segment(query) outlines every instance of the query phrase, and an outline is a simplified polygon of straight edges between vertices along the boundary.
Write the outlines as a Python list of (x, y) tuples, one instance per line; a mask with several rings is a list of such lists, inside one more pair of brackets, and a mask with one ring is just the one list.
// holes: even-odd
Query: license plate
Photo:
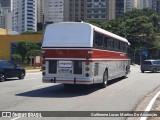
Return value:
[(71, 68), (72, 66), (72, 61), (59, 61), (58, 65), (59, 65), (60, 68)]
[(61, 74), (70, 74), (70, 69), (60, 69), (57, 71)]

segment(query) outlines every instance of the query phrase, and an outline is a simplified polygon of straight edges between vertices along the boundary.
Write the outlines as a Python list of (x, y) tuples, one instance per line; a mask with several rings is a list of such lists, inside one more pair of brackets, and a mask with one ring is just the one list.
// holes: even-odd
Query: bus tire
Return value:
[(151, 71), (154, 73), (156, 73), (156, 68), (155, 68)]
[(105, 72), (103, 74), (103, 83), (100, 84), (101, 88), (106, 88), (106, 87), (108, 84), (108, 71), (106, 69)]
[(129, 72), (128, 71), (128, 67), (126, 67), (125, 72), (125, 76), (124, 74), (123, 78), (126, 78)]

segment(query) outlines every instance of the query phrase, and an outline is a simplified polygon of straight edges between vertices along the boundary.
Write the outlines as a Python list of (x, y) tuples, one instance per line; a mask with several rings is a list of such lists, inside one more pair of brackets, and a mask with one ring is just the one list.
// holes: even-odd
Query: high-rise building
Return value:
[(0, 0), (1, 6), (4, 11), (6, 11), (10, 12), (11, 10), (11, 1), (13, 0)]
[(124, 13), (125, 7), (123, 6), (125, 6), (124, 2), (126, 1), (123, 0), (116, 0), (116, 17), (119, 17), (123, 15)]
[(133, 0), (124, 0), (124, 7), (125, 5), (124, 10), (125, 12), (130, 11), (134, 8), (134, 5), (135, 1)]
[(160, 1), (156, 1), (156, 10), (160, 16)]
[(0, 28), (4, 28), (5, 27), (4, 24), (5, 23), (3, 10), (2, 9), (1, 2), (0, 5)]
[(102, 22), (116, 18), (115, 17), (115, 0), (86, 0), (85, 3), (86, 6), (84, 7), (85, 9), (85, 13), (84, 15), (85, 21), (95, 21)]
[(134, 7), (140, 9), (146, 8), (155, 9), (156, 5), (155, 7), (156, 1), (157, 0), (134, 0)]
[(10, 0), (0, 0), (0, 28), (9, 29), (7, 30), (12, 30), (12, 16)]
[(28, 31), (33, 31), (33, 32), (37, 31), (37, 0), (13, 0), (12, 4), (12, 8), (11, 8), (13, 13), (12, 22), (12, 30), (15, 31), (19, 32), (20, 33)]
[(43, 19), (44, 5), (44, 1), (46, 0), (37, 0), (37, 23), (43, 23)]
[[(64, 13), (65, 17), (64, 16), (65, 20), (74, 21), (82, 21), (80, 20), (84, 21), (84, 17), (85, 9), (84, 10), (85, 6), (85, 0), (67, 0), (69, 1), (65, 0), (64, 12), (65, 14)], [(70, 18), (67, 18), (66, 13), (66, 11), (68, 11), (67, 15), (70, 15), (68, 17)], [(69, 6), (70, 7), (67, 7), (67, 3)]]
[(47, 24), (61, 22), (64, 20), (64, 0), (45, 0), (44, 5), (44, 22)]

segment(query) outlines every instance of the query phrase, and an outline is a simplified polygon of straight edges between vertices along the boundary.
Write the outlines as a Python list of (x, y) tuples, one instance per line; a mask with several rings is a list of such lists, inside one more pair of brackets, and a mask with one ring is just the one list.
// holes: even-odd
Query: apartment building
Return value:
[[(85, 10), (84, 12), (85, 6), (85, 1), (87, 0), (65, 0), (64, 11), (64, 20), (67, 21), (67, 20), (70, 21), (82, 21), (80, 20), (84, 21), (84, 16)], [(68, 12), (66, 15), (67, 10)]]
[(37, 23), (43, 23), (43, 18), (44, 4), (45, 0), (37, 0)]
[(124, 0), (124, 7), (125, 5), (124, 11), (126, 12), (130, 11), (134, 8), (135, 0)]
[(28, 31), (36, 32), (37, 30), (37, 0), (13, 0), (12, 3), (12, 8), (11, 8), (13, 13), (12, 22), (12, 30), (21, 33)]
[(62, 22), (64, 18), (64, 0), (45, 0), (44, 5), (44, 22), (47, 24), (53, 23)]
[(124, 4), (125, 0), (116, 0), (116, 18), (122, 16), (124, 14), (125, 10), (125, 2)]
[(11, 1), (13, 0), (0, 0), (1, 6), (3, 10), (3, 11), (7, 11), (10, 12), (11, 10), (11, 6), (10, 8), (11, 4)]
[(4, 28), (5, 26), (4, 25), (5, 21), (3, 11), (1, 6), (1, 2), (0, 5), (0, 28)]
[(10, 4), (10, 0), (0, 0), (0, 28), (9, 29), (7, 30), (12, 30), (12, 14)]
[(85, 5), (84, 10), (85, 8), (84, 13), (85, 11), (84, 16), (84, 20), (87, 21), (91, 21), (104, 22), (115, 18), (115, 0), (86, 0), (85, 3), (86, 7)]
[(156, 1), (156, 10), (160, 16), (160, 1)]

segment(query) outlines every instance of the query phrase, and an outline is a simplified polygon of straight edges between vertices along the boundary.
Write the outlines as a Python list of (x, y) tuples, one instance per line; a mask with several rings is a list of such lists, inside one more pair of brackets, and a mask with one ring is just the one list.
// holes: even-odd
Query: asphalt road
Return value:
[[(0, 111), (133, 111), (141, 100), (156, 89), (156, 88), (160, 86), (160, 73), (150, 73), (152, 72), (144, 73), (140, 72), (139, 66), (131, 66), (131, 72), (126, 79), (117, 79), (110, 81), (108, 86), (104, 89), (99, 89), (96, 85), (88, 86), (79, 86), (75, 88), (70, 89), (66, 88), (61, 84), (42, 83), (42, 77), (41, 72), (28, 73), (24, 80), (13, 79), (9, 79), (6, 81), (0, 83)], [(114, 117), (110, 118), (100, 117), (89, 118), (41, 118), (41, 120), (53, 119), (64, 120), (78, 120), (80, 119), (85, 120), (96, 119), (94, 120), (102, 119), (107, 120), (105, 119), (112, 120), (123, 120), (127, 118), (121, 117)], [(1, 118), (5, 120), (11, 120), (9, 119), (16, 120), (38, 120), (34, 118)]]

